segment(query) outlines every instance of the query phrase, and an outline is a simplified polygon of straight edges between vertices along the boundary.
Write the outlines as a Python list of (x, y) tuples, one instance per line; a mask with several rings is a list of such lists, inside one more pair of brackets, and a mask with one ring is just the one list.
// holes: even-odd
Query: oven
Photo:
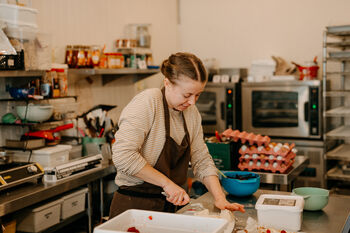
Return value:
[(321, 82), (318, 80), (312, 80), (310, 81), (287, 81), (283, 82), (279, 81), (264, 82), (258, 83), (242, 83), (242, 130), (253, 133), (279, 137), (320, 139), (322, 135), (321, 108)]
[(208, 82), (204, 90), (199, 97), (196, 103), (196, 105), (200, 113), (202, 119), (202, 123), (203, 131), (205, 135), (211, 135), (215, 133), (215, 131), (222, 132), (228, 128), (237, 129), (241, 129), (241, 116), (240, 83), (218, 83)]

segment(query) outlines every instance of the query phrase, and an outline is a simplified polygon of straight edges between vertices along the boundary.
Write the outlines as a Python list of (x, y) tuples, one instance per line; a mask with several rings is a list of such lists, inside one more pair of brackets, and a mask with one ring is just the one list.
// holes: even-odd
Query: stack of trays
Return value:
[(238, 167), (241, 170), (246, 170), (250, 171), (254, 170), (261, 171), (285, 173), (289, 168), (293, 165), (297, 150), (294, 148), (296, 144), (283, 143), (285, 144), (272, 142), (271, 141), (270, 137), (267, 136), (257, 135), (253, 133), (241, 132), (238, 130), (227, 129), (221, 135), (235, 142), (237, 142), (239, 139), (243, 144), (239, 150), (240, 157)]
[(253, 145), (254, 146), (249, 146), (243, 145), (238, 152), (242, 155), (239, 159), (240, 162), (238, 166), (240, 170), (249, 170), (247, 171), (256, 170), (261, 170), (266, 171), (283, 173), (287, 170), (293, 165), (296, 154), (295, 144), (291, 144), (286, 143), (282, 145), (281, 143), (276, 143), (272, 142), (266, 147), (261, 146), (257, 147)]
[(261, 134), (256, 135), (253, 133), (248, 133), (245, 131), (241, 132), (238, 130), (227, 129), (221, 134), (224, 136), (236, 142), (239, 140), (243, 143), (243, 144), (247, 142), (251, 145), (255, 144), (259, 146), (263, 145), (268, 146), (268, 145), (270, 142), (270, 138), (271, 137), (259, 135)]

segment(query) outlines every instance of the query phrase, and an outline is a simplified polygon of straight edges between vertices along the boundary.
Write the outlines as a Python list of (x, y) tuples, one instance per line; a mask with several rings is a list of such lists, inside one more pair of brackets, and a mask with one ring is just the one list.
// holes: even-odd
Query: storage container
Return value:
[(262, 226), (268, 228), (274, 228), (279, 230), (294, 231), (298, 231), (301, 229), (303, 206), (304, 208), (304, 201), (303, 197), (299, 196), (286, 195), (282, 195), (262, 194), (259, 198), (255, 206), (257, 212), (258, 222), (259, 226)]
[(230, 143), (211, 143), (207, 142), (206, 144), (208, 148), (209, 152), (213, 159), (217, 168), (220, 170), (231, 170), (232, 168), (231, 148)]
[(159, 212), (130, 209), (102, 224), (98, 226), (94, 229), (94, 233), (118, 233), (127, 232), (128, 228), (134, 227), (141, 232), (154, 233), (188, 233), (192, 232), (211, 233), (223, 233), (228, 223), (226, 219), (213, 218), (207, 217), (193, 216), (178, 214)]
[(36, 19), (38, 12), (38, 10), (33, 8), (25, 7), (12, 4), (10, 4), (0, 3), (0, 19), (4, 20), (5, 21), (9, 21), (14, 24), (24, 23), (29, 24), (35, 24), (36, 26)]
[[(33, 150), (31, 156), (30, 161), (39, 163), (41, 166), (46, 167), (53, 167), (64, 163), (69, 161), (69, 152), (73, 146), (69, 145), (56, 145), (56, 146), (41, 148), (43, 149)], [(24, 151), (14, 151), (13, 158), (14, 161), (21, 162), (28, 162), (29, 157), (31, 152), (27, 151), (23, 152)]]
[(22, 40), (34, 40), (38, 32), (38, 26), (34, 24), (17, 23), (13, 23), (13, 22), (8, 21), (6, 22), (7, 26), (4, 30), (4, 31), (9, 38), (14, 38)]
[(61, 198), (62, 202), (61, 211), (61, 219), (65, 219), (81, 212), (85, 210), (85, 203), (86, 193), (88, 192), (88, 188), (84, 188), (66, 195)]
[(59, 199), (26, 211), (17, 219), (18, 226), (17, 227), (17, 231), (26, 232), (39, 232), (52, 226), (60, 222), (60, 213), (62, 200)]

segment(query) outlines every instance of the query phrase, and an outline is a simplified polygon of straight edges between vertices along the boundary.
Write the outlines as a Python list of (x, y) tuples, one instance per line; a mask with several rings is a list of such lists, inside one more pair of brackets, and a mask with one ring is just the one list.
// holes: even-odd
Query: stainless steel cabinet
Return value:
[(323, 124), (325, 145), (331, 142), (335, 142), (337, 146), (330, 150), (326, 150), (326, 155), (328, 167), (327, 178), (328, 182), (341, 182), (350, 183), (350, 175), (344, 169), (346, 165), (350, 163), (350, 77), (350, 24), (343, 26), (336, 26), (328, 27), (324, 33), (323, 48), (323, 83), (324, 87), (323, 92), (323, 102), (324, 126)]

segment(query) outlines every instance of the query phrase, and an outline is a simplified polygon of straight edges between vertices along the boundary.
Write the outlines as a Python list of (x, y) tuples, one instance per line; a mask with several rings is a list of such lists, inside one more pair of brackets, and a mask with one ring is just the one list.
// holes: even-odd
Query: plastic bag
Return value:
[(0, 30), (0, 55), (17, 55), (16, 51), (5, 34), (1, 28)]

